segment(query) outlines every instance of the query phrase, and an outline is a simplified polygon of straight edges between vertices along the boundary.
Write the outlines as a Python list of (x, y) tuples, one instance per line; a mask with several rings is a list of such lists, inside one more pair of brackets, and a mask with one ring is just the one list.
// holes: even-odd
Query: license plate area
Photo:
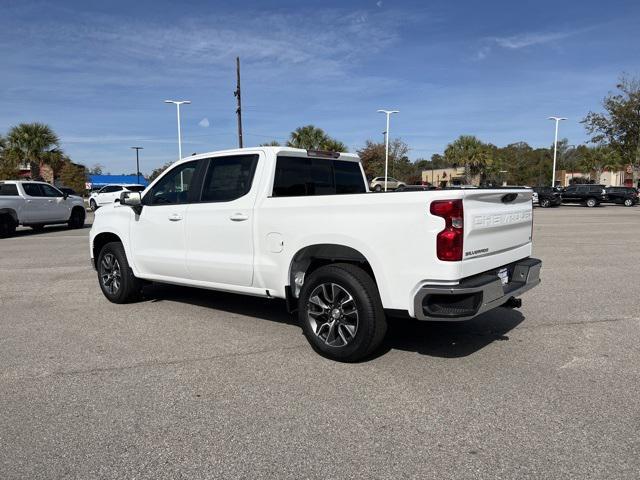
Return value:
[(505, 267), (498, 270), (497, 274), (501, 281), (502, 285), (506, 285), (509, 281), (509, 277), (508, 268)]

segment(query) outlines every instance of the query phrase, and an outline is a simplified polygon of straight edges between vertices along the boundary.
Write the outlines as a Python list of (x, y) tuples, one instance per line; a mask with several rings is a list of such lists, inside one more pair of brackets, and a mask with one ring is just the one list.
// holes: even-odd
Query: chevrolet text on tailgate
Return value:
[(98, 210), (91, 230), (90, 253), (103, 294), (114, 303), (127, 303), (139, 297), (145, 280), (287, 300), (288, 309), (297, 311), (302, 330), (313, 348), (322, 355), (341, 361), (356, 361), (369, 355), (382, 343), (387, 327), (387, 316), (402, 314), (426, 321), (465, 321), (496, 307), (520, 305), (516, 297), (538, 284), (541, 262), (532, 257), (532, 190), (523, 188), (417, 191), (371, 194), (358, 157), (351, 154), (273, 147), (261, 147), (217, 152), (193, 156), (177, 162), (142, 192), (123, 192), (120, 201)]

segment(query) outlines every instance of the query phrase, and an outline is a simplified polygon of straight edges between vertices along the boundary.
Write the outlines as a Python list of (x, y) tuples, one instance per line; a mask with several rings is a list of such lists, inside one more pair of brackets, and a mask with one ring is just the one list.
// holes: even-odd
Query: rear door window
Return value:
[(40, 197), (44, 196), (39, 184), (32, 184), (26, 183), (22, 185), (26, 195), (34, 197)]
[(360, 168), (357, 162), (300, 157), (278, 156), (277, 161), (274, 182), (273, 197), (326, 195), (354, 193), (365, 193), (366, 189)]
[(18, 196), (18, 192), (17, 187), (15, 184), (0, 184), (0, 196)]

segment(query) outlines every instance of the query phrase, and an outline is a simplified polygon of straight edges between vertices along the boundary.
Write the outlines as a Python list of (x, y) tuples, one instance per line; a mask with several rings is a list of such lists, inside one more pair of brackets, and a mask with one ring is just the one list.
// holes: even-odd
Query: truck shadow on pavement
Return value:
[(463, 322), (426, 322), (408, 318), (390, 318), (388, 322), (389, 327), (382, 350), (376, 355), (381, 355), (392, 349), (415, 352), (424, 355), (443, 358), (456, 358), (468, 356), (496, 341), (509, 341), (508, 333), (526, 319), (519, 311), (506, 308), (497, 308), (472, 320)]
[(91, 224), (86, 223), (83, 228), (77, 229), (71, 229), (67, 226), (62, 224), (58, 225), (47, 226), (40, 230), (35, 230), (29, 227), (22, 227), (16, 230), (16, 231), (11, 238), (20, 237), (26, 237), (44, 235), (53, 233), (66, 232), (80, 232), (87, 231), (91, 228)]
[[(427, 356), (446, 358), (456, 358), (468, 356), (496, 341), (509, 341), (508, 333), (524, 320), (524, 316), (518, 311), (505, 308), (498, 308), (467, 322), (425, 322), (407, 318), (389, 318), (387, 336), (381, 348), (371, 357), (367, 361), (383, 356), (391, 350), (398, 350), (414, 352)], [(287, 314), (284, 300), (275, 300), (193, 288), (156, 284), (152, 284), (144, 288), (144, 297), (146, 301), (157, 302), (166, 300), (186, 303), (225, 312), (252, 317), (294, 326), (299, 330), (297, 314)]]

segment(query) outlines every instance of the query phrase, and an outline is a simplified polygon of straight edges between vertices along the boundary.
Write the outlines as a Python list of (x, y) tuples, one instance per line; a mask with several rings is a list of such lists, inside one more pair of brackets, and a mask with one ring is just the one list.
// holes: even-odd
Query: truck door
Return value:
[(260, 155), (255, 154), (221, 156), (211, 158), (207, 162), (202, 188), (201, 198), (196, 202), (189, 205), (186, 221), (187, 267), (191, 279), (206, 282), (239, 286), (251, 286), (253, 281), (254, 250), (253, 245), (253, 209), (257, 194), (259, 175), (263, 162), (259, 161)]
[(142, 272), (143, 276), (171, 278), (184, 280), (188, 278), (186, 266), (185, 219), (188, 206), (194, 192), (194, 184), (197, 183), (198, 159), (178, 165), (167, 172), (143, 198), (143, 207), (139, 215), (131, 216), (130, 231), (130, 244), (135, 267)]

